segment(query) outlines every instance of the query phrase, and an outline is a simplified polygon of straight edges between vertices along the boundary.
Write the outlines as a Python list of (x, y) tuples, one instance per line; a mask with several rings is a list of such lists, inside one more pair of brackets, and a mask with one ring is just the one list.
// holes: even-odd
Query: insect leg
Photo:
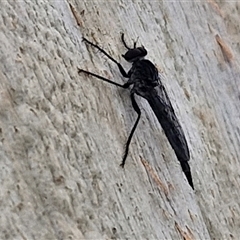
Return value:
[(121, 72), (122, 76), (126, 78), (129, 78), (129, 76), (124, 69), (120, 63), (118, 62), (112, 57), (104, 50), (97, 45), (91, 42), (85, 38), (83, 38), (83, 42), (84, 41), (92, 46), (96, 48), (106, 56), (112, 61), (117, 64), (118, 67), (120, 72)]
[(88, 75), (90, 75), (102, 80), (109, 83), (119, 87), (126, 88), (128, 88), (130, 85), (128, 82), (122, 85), (112, 81), (106, 78), (91, 72), (81, 69), (78, 68), (78, 73), (81, 73), (82, 72)]
[(141, 113), (140, 109), (134, 97), (134, 93), (131, 93), (131, 97), (132, 105), (135, 111), (137, 112), (138, 116), (132, 129), (129, 136), (126, 144), (125, 151), (122, 162), (120, 165), (122, 167), (124, 167), (127, 156), (128, 155), (129, 147), (131, 140), (135, 131), (140, 119)]

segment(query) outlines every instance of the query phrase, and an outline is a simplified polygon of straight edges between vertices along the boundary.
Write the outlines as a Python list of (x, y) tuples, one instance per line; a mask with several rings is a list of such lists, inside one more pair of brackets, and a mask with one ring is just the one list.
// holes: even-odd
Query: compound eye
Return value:
[(140, 59), (141, 58), (142, 58), (147, 55), (147, 50), (143, 47), (137, 47), (139, 48), (130, 49), (127, 51), (125, 55), (122, 55), (125, 60), (129, 62), (133, 62)]

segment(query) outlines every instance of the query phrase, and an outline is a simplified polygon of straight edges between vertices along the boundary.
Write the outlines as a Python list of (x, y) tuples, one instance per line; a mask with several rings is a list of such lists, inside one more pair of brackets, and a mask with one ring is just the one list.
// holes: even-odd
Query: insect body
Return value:
[(134, 42), (133, 48), (128, 47), (124, 39), (124, 35), (122, 33), (122, 41), (124, 45), (128, 50), (124, 55), (122, 55), (125, 60), (132, 63), (132, 67), (127, 73), (120, 64), (101, 48), (84, 38), (82, 40), (96, 48), (111, 60), (116, 63), (123, 77), (128, 78), (128, 81), (122, 85), (114, 82), (106, 78), (82, 69), (78, 69), (78, 73), (83, 72), (107, 82), (123, 88), (127, 88), (132, 85), (130, 95), (133, 107), (138, 116), (127, 140), (125, 151), (121, 165), (123, 168), (127, 157), (131, 140), (134, 132), (140, 119), (141, 113), (140, 109), (135, 99), (134, 95), (136, 94), (146, 99), (150, 105), (163, 129), (181, 165), (183, 171), (191, 187), (194, 189), (190, 168), (188, 162), (190, 158), (188, 146), (182, 129), (175, 114), (171, 103), (164, 87), (161, 82), (158, 71), (151, 61), (144, 59), (147, 54), (147, 50), (143, 47), (136, 47), (136, 42)]

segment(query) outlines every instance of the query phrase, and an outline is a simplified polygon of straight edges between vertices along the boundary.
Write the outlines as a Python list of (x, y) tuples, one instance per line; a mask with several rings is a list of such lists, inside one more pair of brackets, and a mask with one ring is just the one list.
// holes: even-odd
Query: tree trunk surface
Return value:
[[(240, 3), (236, 1), (130, 1), (73, 1), (25, 1), (6, 0), (1, 2), (0, 17), (0, 137), (0, 179), (1, 183), (0, 200), (0, 239), (194, 239), (240, 239), (240, 200), (239, 196), (240, 176), (240, 102), (240, 54), (239, 35)], [(78, 72), (78, 68), (85, 69), (122, 84), (126, 81), (121, 75), (116, 64), (110, 61), (100, 52), (82, 41), (83, 36), (102, 47), (128, 70), (132, 66), (120, 56), (127, 51), (120, 39), (122, 31), (129, 46), (138, 38), (138, 46), (144, 45), (148, 52), (147, 58), (157, 66), (187, 140), (191, 157), (190, 162), (195, 190), (189, 186), (173, 150), (149, 105), (143, 98), (136, 97), (142, 112), (142, 117), (132, 140), (125, 168), (120, 167), (126, 141), (137, 116), (131, 105), (129, 89), (125, 90)]]

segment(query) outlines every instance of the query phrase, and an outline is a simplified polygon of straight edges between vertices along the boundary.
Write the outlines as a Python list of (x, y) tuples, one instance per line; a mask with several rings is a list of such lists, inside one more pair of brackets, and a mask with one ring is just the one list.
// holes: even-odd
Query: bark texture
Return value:
[[(236, 1), (139, 1), (69, 1), (65, 0), (19, 1), (6, 0), (1, 2), (0, 15), (0, 149), (0, 239), (240, 239), (240, 202), (239, 197), (240, 175), (240, 136), (239, 119), (240, 115), (239, 32), (240, 3)], [(144, 99), (137, 98), (143, 114), (130, 148), (130, 152), (124, 170), (119, 167), (126, 140), (136, 117), (129, 98), (129, 92), (77, 72), (78, 67), (84, 68), (120, 83), (125, 81), (121, 76), (116, 65), (110, 62), (101, 54), (81, 41), (83, 36), (97, 43), (123, 64), (126, 70), (131, 66), (120, 57), (126, 50), (120, 40), (120, 32), (124, 32), (129, 44), (139, 36), (138, 45), (143, 44), (149, 52), (148, 57), (162, 71), (163, 81), (184, 131), (189, 145), (191, 157), (190, 163), (196, 191), (192, 191), (185, 178), (175, 155), (150, 107)]]

